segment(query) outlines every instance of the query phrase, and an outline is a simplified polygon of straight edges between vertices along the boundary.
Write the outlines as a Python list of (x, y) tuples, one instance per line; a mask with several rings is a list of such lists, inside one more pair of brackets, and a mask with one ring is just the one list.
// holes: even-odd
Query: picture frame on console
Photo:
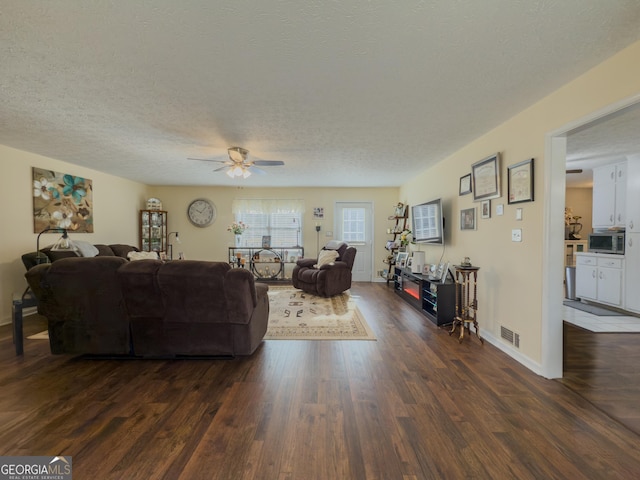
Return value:
[(404, 268), (406, 265), (408, 257), (408, 252), (398, 252), (396, 259), (396, 264), (402, 268)]

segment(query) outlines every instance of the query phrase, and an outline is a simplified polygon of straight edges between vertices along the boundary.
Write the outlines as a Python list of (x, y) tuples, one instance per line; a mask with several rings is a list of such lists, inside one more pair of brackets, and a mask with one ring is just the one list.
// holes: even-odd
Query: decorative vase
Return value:
[(242, 239), (242, 235), (240, 234), (236, 234), (235, 237), (235, 246), (237, 247), (241, 247), (242, 245), (241, 246)]

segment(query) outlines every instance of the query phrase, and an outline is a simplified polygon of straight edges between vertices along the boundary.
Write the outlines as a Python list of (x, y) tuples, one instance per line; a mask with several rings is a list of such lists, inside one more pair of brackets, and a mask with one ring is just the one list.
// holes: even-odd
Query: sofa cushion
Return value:
[[(126, 263), (125, 259), (113, 257), (98, 257), (86, 259), (78, 257), (57, 260), (52, 263), (42, 278), (42, 286), (53, 303), (53, 310), (47, 313), (51, 347), (53, 352), (109, 354), (130, 354), (129, 324), (116, 274), (119, 267)], [(28, 274), (35, 273), (33, 268)]]
[(124, 244), (111, 244), (109, 246), (115, 255), (119, 257), (126, 258), (127, 258), (127, 254), (132, 251), (139, 251), (139, 249), (133, 246)]
[(102, 244), (95, 244), (94, 246), (98, 249), (98, 253), (97, 256), (115, 256), (115, 255), (113, 251), (108, 245)]
[(118, 271), (118, 277), (128, 313), (131, 318), (161, 318), (164, 314), (164, 305), (157, 279), (157, 273), (159, 269), (163, 264), (159, 259), (154, 261), (140, 262), (128, 262), (121, 266)]
[(228, 313), (225, 292), (225, 273), (231, 269), (228, 263), (190, 260), (181, 260), (166, 263), (158, 270), (157, 279), (165, 304), (164, 322), (189, 323), (195, 322), (202, 323), (228, 323)]
[(49, 247), (42, 250), (49, 258), (52, 262), (65, 258), (77, 258), (78, 256), (75, 251), (69, 250), (53, 250)]

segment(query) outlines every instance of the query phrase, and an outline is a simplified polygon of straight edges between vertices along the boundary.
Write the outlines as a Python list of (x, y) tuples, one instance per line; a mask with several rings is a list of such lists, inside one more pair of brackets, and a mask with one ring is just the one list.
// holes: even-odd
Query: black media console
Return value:
[(438, 326), (449, 324), (453, 322), (455, 315), (455, 290), (456, 284), (447, 279), (445, 283), (440, 283), (440, 280), (430, 280), (427, 276), (411, 272), (410, 270), (405, 268), (395, 267), (394, 282), (394, 291), (406, 301), (420, 311), (434, 323)]

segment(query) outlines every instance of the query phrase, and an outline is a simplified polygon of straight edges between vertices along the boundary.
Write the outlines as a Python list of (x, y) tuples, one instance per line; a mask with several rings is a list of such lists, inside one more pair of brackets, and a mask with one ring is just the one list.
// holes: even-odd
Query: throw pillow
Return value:
[(138, 252), (132, 251), (127, 254), (127, 257), (132, 261), (150, 259), (157, 259), (159, 258), (157, 252)]
[(86, 241), (74, 240), (73, 242), (75, 246), (76, 246), (78, 250), (79, 256), (86, 257), (95, 257), (99, 252), (98, 248), (92, 244)]
[(325, 265), (329, 264), (333, 262), (337, 259), (339, 255), (337, 251), (333, 250), (321, 250), (318, 257), (318, 263), (314, 265), (314, 268), (319, 268)]

